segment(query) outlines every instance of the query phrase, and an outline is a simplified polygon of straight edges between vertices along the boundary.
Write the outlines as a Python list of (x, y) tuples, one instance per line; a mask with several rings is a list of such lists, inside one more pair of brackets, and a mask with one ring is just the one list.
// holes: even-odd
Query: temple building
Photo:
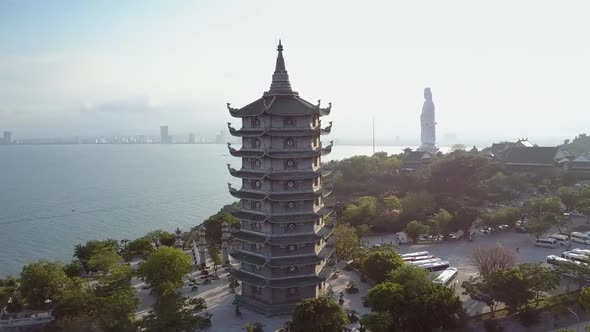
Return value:
[(322, 166), (321, 157), (331, 151), (332, 143), (324, 147), (319, 136), (330, 133), (331, 123), (325, 128), (321, 127), (320, 117), (329, 115), (331, 107), (321, 108), (319, 102), (315, 105), (301, 98), (291, 87), (283, 56), (283, 47), (279, 41), (275, 70), (270, 88), (261, 98), (239, 109), (227, 105), (232, 117), (240, 119), (242, 128), (236, 129), (228, 123), (230, 134), (241, 138), (242, 145), (240, 150), (229, 147), (230, 154), (241, 159), (241, 169), (235, 169), (228, 166), (231, 175), (242, 179), (241, 188), (236, 189), (229, 186), (230, 193), (240, 200), (240, 208), (232, 213), (240, 222), (240, 229), (232, 231), (231, 257), (240, 262), (239, 267), (230, 269), (231, 275), (241, 281), (241, 293), (235, 296), (239, 304), (268, 315), (291, 314), (294, 305), (304, 299), (317, 297), (324, 294), (326, 289), (326, 279), (332, 270), (327, 264), (334, 250), (331, 234), (334, 227), (329, 218), (332, 210), (324, 205), (324, 198), (332, 191), (322, 183), (330, 171)]

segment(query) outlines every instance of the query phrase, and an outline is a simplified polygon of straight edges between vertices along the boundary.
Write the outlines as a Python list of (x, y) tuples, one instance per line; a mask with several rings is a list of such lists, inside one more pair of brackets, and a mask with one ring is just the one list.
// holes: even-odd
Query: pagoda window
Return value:
[(288, 169), (293, 169), (297, 168), (297, 162), (295, 160), (291, 159), (287, 159), (285, 162), (285, 168)]
[(285, 207), (287, 210), (294, 209), (296, 205), (295, 202), (291, 201), (290, 201), (286, 203), (285, 206)]
[(258, 295), (262, 295), (262, 287), (252, 286), (252, 293)]
[(297, 188), (296, 182), (292, 180), (290, 180), (285, 182), (285, 189), (288, 190), (293, 190)]
[(320, 205), (321, 199), (320, 201), (320, 197), (317, 197), (315, 200), (315, 205)]
[(317, 186), (319, 185), (319, 177), (316, 177), (314, 180), (314, 185)]
[(296, 140), (295, 142), (294, 138), (286, 138), (284, 142), (284, 148), (295, 148), (296, 146)]
[(262, 164), (262, 161), (260, 159), (254, 158), (252, 159), (251, 160), (251, 168), (260, 168)]
[(312, 127), (316, 128), (315, 127), (319, 124), (318, 123), (319, 116), (315, 115), (313, 116), (313, 120)]
[(251, 141), (252, 147), (257, 148), (259, 148), (261, 146), (261, 142), (259, 138), (257, 137), (255, 137), (251, 139)]
[(262, 207), (262, 203), (259, 201), (250, 201), (250, 206), (252, 210), (258, 210)]
[(294, 287), (290, 288), (289, 288), (287, 292), (287, 297), (294, 297), (298, 296), (298, 289)]
[(262, 181), (258, 179), (252, 179), (250, 184), (251, 186), (251, 188), (257, 189), (261, 189), (262, 185)]
[(319, 157), (315, 157), (314, 160), (314, 166), (317, 167), (319, 163)]
[(296, 224), (294, 223), (289, 223), (285, 228), (285, 232), (291, 232), (295, 231), (296, 227)]
[(264, 244), (258, 243), (251, 243), (251, 250), (256, 251), (258, 251), (262, 249), (263, 247), (264, 249)]
[(251, 118), (251, 127), (255, 128), (259, 128), (261, 123), (259, 118), (255, 117), (253, 118)]
[(283, 127), (287, 128), (291, 128), (296, 126), (296, 122), (295, 119), (291, 118), (292, 117), (288, 117), (283, 120)]

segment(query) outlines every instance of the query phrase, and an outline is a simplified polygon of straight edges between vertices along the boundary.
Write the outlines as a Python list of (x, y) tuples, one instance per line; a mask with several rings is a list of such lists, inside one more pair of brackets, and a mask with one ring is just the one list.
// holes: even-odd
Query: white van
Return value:
[(590, 235), (580, 232), (572, 232), (570, 235), (571, 239), (573, 242), (577, 242), (585, 244), (590, 244)]
[(558, 243), (557, 240), (549, 238), (544, 238), (546, 239), (537, 239), (534, 244), (536, 246), (541, 247), (552, 248), (552, 249), (557, 247)]
[(555, 234), (553, 234), (548, 237), (556, 240), (561, 246), (565, 246), (569, 245), (570, 241), (569, 236), (565, 235)]

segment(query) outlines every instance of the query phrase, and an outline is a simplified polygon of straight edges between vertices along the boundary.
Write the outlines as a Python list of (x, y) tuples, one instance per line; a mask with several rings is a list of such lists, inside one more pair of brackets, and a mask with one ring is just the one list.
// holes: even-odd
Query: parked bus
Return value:
[(549, 238), (545, 239), (538, 239), (534, 242), (534, 246), (541, 247), (552, 248), (552, 249), (556, 248), (558, 244), (557, 240), (550, 238), (552, 239), (547, 239)]
[(548, 257), (547, 255), (546, 262), (549, 264), (554, 266), (558, 266), (564, 264), (571, 264), (572, 262), (565, 258), (555, 255), (549, 255)]
[(422, 265), (436, 262), (440, 262), (442, 260), (439, 258), (435, 257), (434, 258), (423, 260), (415, 261), (411, 261), (405, 262), (408, 264), (421, 266), (419, 265)]
[(440, 260), (440, 261), (419, 265), (419, 267), (423, 268), (431, 272), (440, 271), (446, 270), (449, 266), (449, 262), (447, 261)]
[(408, 253), (400, 255), (400, 256), (403, 260), (403, 258), (411, 257), (424, 256), (429, 255), (429, 252), (427, 251), (419, 251), (421, 252), (416, 252)]
[(406, 257), (402, 258), (403, 261), (408, 262), (413, 262), (423, 260), (431, 259), (436, 258), (436, 257), (429, 255), (425, 255), (427, 256), (416, 256)]
[(590, 263), (590, 257), (584, 254), (573, 252), (567, 251), (563, 253), (562, 253), (561, 257), (566, 259), (572, 261), (583, 263)]
[(580, 232), (573, 232), (569, 235), (571, 236), (571, 241), (573, 242), (577, 242), (585, 244), (590, 244), (590, 235)]
[(554, 239), (562, 246), (567, 246), (570, 244), (570, 240), (569, 237), (570, 236), (557, 234), (553, 234), (548, 237), (550, 239)]
[(590, 249), (585, 249), (575, 248), (569, 251), (572, 252), (581, 254), (585, 255), (590, 256)]
[(446, 269), (438, 276), (438, 277), (433, 280), (433, 283), (446, 287), (455, 288), (456, 282), (455, 282), (458, 275), (458, 269), (454, 267), (450, 267)]

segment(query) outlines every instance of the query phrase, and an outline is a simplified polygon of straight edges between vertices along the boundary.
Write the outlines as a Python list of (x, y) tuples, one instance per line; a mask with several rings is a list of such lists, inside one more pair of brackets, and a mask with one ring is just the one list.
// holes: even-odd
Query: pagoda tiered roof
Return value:
[(255, 222), (261, 222), (268, 221), (272, 223), (291, 223), (310, 222), (314, 222), (322, 217), (326, 218), (333, 212), (332, 208), (324, 207), (314, 213), (304, 213), (273, 215), (269, 215), (250, 212), (246, 210), (241, 210), (231, 211), (231, 214), (237, 219)]
[(265, 135), (280, 137), (298, 137), (313, 136), (319, 134), (329, 134), (331, 130), (331, 126), (324, 128), (316, 127), (318, 128), (268, 128), (264, 129), (256, 128), (249, 128), (237, 129), (233, 128), (229, 122), (228, 123), (229, 132), (232, 136), (243, 137), (259, 137)]
[(332, 233), (334, 226), (331, 224), (327, 224), (317, 233), (309, 234), (295, 235), (273, 236), (239, 230), (232, 233), (232, 237), (239, 240), (251, 243), (267, 244), (272, 245), (287, 245), (307, 243), (312, 243), (322, 239), (327, 239)]
[(332, 148), (333, 143), (332, 143), (324, 148), (319, 148), (311, 150), (310, 149), (300, 150), (272, 150), (250, 149), (243, 149), (237, 150), (231, 147), (231, 144), (228, 143), (229, 151), (232, 156), (236, 157), (257, 158), (261, 158), (265, 156), (271, 158), (280, 159), (303, 158), (311, 158), (316, 157), (320, 155), (326, 155), (330, 153)]
[(274, 279), (269, 279), (261, 276), (248, 273), (241, 270), (230, 268), (229, 272), (232, 276), (241, 281), (248, 284), (259, 287), (282, 288), (302, 287), (316, 285), (323, 281), (323, 278), (316, 276), (296, 276), (288, 278)]
[(334, 245), (327, 244), (317, 254), (304, 256), (292, 257), (270, 258), (268, 261), (263, 257), (243, 251), (239, 251), (230, 253), (233, 258), (239, 261), (261, 266), (279, 267), (296, 266), (302, 266), (320, 263), (322, 260), (330, 258), (334, 251)]
[(248, 128), (236, 129), (231, 126), (231, 123), (228, 122), (228, 127), (229, 131), (232, 136), (241, 137), (259, 137), (265, 135), (273, 136), (278, 137), (298, 137), (313, 136), (318, 134), (325, 135), (329, 134), (331, 132), (332, 122), (325, 128), (318, 126), (314, 128)]
[(256, 200), (260, 201), (264, 200), (277, 201), (290, 201), (313, 200), (321, 196), (326, 197), (331, 194), (332, 188), (327, 187), (320, 190), (315, 191), (297, 192), (268, 192), (260, 191), (240, 190), (233, 188), (228, 183), (230, 194), (233, 196), (240, 199)]
[(231, 155), (235, 157), (255, 158), (259, 158), (266, 157), (278, 159), (305, 158), (311, 158), (316, 157), (322, 155), (327, 155), (331, 152), (333, 145), (333, 141), (331, 141), (329, 145), (325, 147), (321, 148), (311, 149), (293, 149), (285, 150), (263, 149), (245, 149), (243, 148), (239, 150), (232, 148), (230, 143), (228, 143), (228, 148)]
[(227, 163), (229, 171), (232, 176), (240, 178), (253, 179), (262, 179), (266, 178), (272, 180), (292, 180), (313, 179), (321, 175), (325, 177), (331, 173), (332, 169), (331, 167), (323, 166), (319, 169), (315, 171), (278, 171), (266, 170), (262, 171), (246, 170), (237, 170), (229, 166), (231, 165)]
[(289, 94), (287, 95), (280, 95), (264, 96), (249, 104), (239, 109), (232, 108), (230, 103), (227, 103), (227, 107), (232, 117), (238, 118), (259, 116), (265, 114), (283, 116), (312, 115), (317, 114), (321, 116), (329, 115), (331, 110), (331, 102), (327, 108), (321, 108), (319, 100), (317, 105), (314, 105), (295, 94)]

